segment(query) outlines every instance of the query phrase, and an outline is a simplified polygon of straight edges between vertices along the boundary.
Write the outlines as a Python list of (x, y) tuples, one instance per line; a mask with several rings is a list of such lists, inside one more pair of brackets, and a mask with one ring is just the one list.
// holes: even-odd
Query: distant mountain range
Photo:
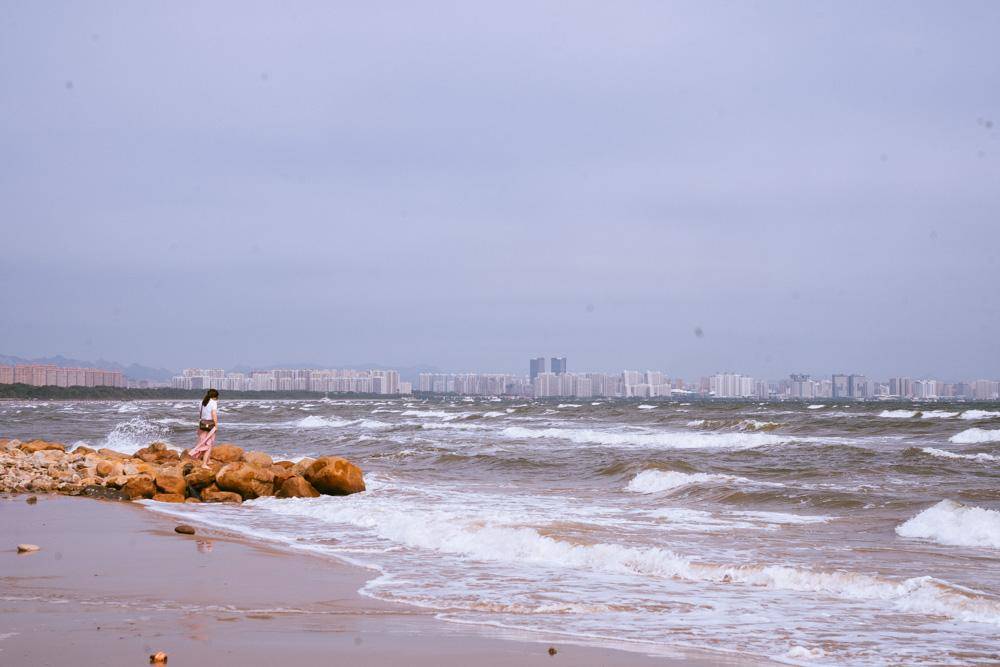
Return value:
[(124, 365), (117, 362), (100, 359), (96, 361), (89, 361), (69, 358), (59, 355), (49, 357), (28, 359), (15, 356), (0, 355), (0, 365), (33, 364), (47, 364), (65, 367), (98, 368), (105, 370), (120, 371), (128, 378), (136, 380), (169, 381), (176, 373), (168, 369), (147, 367), (137, 364)]

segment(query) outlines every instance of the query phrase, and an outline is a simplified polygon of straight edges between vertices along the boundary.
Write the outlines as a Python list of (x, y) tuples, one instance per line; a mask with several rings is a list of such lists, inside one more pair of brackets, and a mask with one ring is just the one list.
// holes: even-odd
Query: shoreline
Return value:
[[(37, 664), (74, 661), (81, 664), (144, 665), (152, 652), (165, 651), (174, 665), (204, 663), (207, 658), (224, 664), (269, 665), (280, 659), (291, 665), (343, 657), (364, 665), (555, 665), (634, 666), (712, 665), (723, 666), (773, 664), (756, 658), (677, 647), (628, 645), (550, 633), (509, 630), (499, 627), (451, 622), (438, 618), (438, 611), (365, 597), (357, 591), (373, 576), (372, 571), (329, 556), (314, 554), (197, 524), (195, 536), (175, 534), (175, 518), (129, 503), (63, 496), (39, 495), (37, 504), (26, 504), (24, 495), (0, 497), (0, 533), (8, 539), (0, 548), (0, 604), (5, 622), (0, 630), (0, 663)], [(41, 552), (16, 554), (18, 543), (39, 544)]]

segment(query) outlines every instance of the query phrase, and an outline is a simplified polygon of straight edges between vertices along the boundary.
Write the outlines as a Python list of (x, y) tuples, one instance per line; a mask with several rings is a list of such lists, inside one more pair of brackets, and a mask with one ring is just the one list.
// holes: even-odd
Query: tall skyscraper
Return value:
[(552, 357), (551, 360), (550, 372), (554, 374), (563, 374), (567, 372), (567, 357)]
[(850, 397), (849, 384), (849, 379), (847, 375), (843, 374), (834, 374), (832, 377), (832, 398), (846, 398)]
[(543, 356), (529, 360), (529, 367), (530, 371), (529, 374), (532, 381), (540, 374), (546, 372), (545, 359)]

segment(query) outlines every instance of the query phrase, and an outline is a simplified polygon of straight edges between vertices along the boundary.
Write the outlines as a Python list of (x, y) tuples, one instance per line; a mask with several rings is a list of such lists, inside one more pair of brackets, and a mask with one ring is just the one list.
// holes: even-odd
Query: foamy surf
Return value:
[(542, 429), (532, 429), (521, 427), (508, 427), (499, 432), (503, 437), (514, 439), (557, 439), (572, 442), (577, 444), (645, 448), (682, 449), (746, 449), (790, 442), (793, 439), (762, 433), (701, 433), (679, 432), (610, 432), (587, 429), (548, 428)]
[(896, 533), (902, 537), (926, 539), (945, 545), (1000, 549), (1000, 512), (978, 507), (965, 505), (949, 500), (944, 500), (921, 512), (896, 528)]
[(1000, 429), (969, 428), (949, 438), (949, 441), (956, 444), (975, 444), (995, 442), (1000, 442)]
[(951, 459), (960, 459), (982, 461), (999, 461), (1000, 457), (995, 456), (987, 453), (965, 454), (952, 452), (930, 447), (924, 447), (921, 451), (935, 457)]
[(711, 483), (719, 484), (732, 483), (752, 483), (751, 481), (743, 478), (721, 474), (697, 473), (686, 473), (677, 471), (645, 470), (636, 475), (626, 486), (626, 490), (634, 493), (649, 494), (662, 493), (691, 485)]

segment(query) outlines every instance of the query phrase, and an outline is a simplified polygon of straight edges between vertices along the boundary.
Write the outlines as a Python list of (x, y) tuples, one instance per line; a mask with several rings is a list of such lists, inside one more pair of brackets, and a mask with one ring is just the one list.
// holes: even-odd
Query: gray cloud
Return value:
[[(0, 278), (0, 334), (4, 353), (114, 358), (160, 365), (263, 363), (292, 358), (332, 363), (435, 364), (444, 368), (520, 370), (528, 355), (566, 353), (576, 368), (658, 367), (685, 376), (728, 369), (775, 377), (792, 370), (1000, 377), (997, 249), (1000, 245), (1000, 131), (982, 119), (1000, 120), (1000, 54), (994, 37), (1000, 10), (994, 3), (840, 3), (829, 5), (778, 2), (762, 4), (648, 3), (376, 4), (335, 6), (324, 3), (14, 4), (5, 8), (0, 26), (0, 205), (5, 249)], [(195, 311), (213, 302), (215, 318), (197, 320)]]

